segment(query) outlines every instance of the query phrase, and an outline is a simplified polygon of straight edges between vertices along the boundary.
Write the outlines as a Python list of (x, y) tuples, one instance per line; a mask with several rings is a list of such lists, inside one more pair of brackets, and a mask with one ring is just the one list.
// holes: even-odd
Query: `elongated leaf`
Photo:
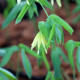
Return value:
[(21, 22), (22, 19), (31, 5), (32, 5), (33, 1), (34, 0), (32, 0), (30, 4), (28, 6), (27, 2), (19, 14), (16, 20), (16, 24), (20, 22)]
[(6, 19), (3, 23), (2, 25), (2, 29), (6, 28), (10, 22), (12, 22), (16, 17), (19, 12), (20, 10), (21, 12), (21, 10), (26, 3), (26, 1), (22, 1), (18, 6), (17, 3), (13, 9), (12, 9), (10, 13)]
[[(0, 72), (0, 76), (4, 79), (2, 80), (9, 80), (7, 76)], [(1, 79), (0, 78), (0, 80), (1, 80)]]
[(0, 80), (3, 80), (1, 76), (0, 75)]
[(37, 1), (43, 5), (44, 6), (51, 9), (52, 11), (52, 7), (50, 3), (46, 0), (35, 0)]
[(73, 10), (73, 13), (76, 13), (80, 11), (80, 5), (79, 6), (75, 6), (77, 7)]
[(47, 40), (48, 38), (48, 31), (45, 25), (45, 22), (42, 21), (38, 23), (38, 27), (41, 32), (43, 33)]
[(13, 53), (19, 50), (20, 49), (16, 46), (11, 46), (13, 47), (7, 48), (7, 50), (1, 62), (0, 67), (2, 67), (6, 65), (9, 61)]
[(2, 68), (0, 68), (0, 72), (7, 76), (10, 80), (17, 80), (15, 76), (13, 74), (6, 70)]
[(60, 25), (72, 35), (73, 31), (74, 32), (70, 25), (68, 23), (58, 16), (54, 14), (50, 15), (47, 19), (48, 22), (51, 17), (52, 21), (54, 21), (58, 24)]
[(63, 80), (60, 68), (61, 67), (61, 63), (60, 56), (59, 48), (54, 48), (56, 49), (52, 50), (51, 55), (51, 59), (53, 63), (54, 69), (54, 74), (55, 80), (59, 79)]
[(46, 76), (46, 79), (44, 80), (55, 80), (52, 72), (50, 71), (49, 71)]
[(41, 54), (42, 60), (43, 60), (46, 67), (48, 71), (50, 71), (50, 67), (48, 61), (44, 52), (44, 49), (42, 45), (41, 47), (42, 51), (41, 49)]
[(25, 71), (29, 78), (33, 77), (32, 76), (32, 69), (31, 64), (28, 58), (25, 53), (24, 49), (21, 49), (21, 52), (22, 60)]
[(41, 56), (39, 55), (37, 55), (37, 53), (29, 48), (29, 47), (23, 44), (19, 44), (19, 46), (22, 50), (23, 49), (28, 53), (37, 58), (41, 58)]
[(80, 45), (77, 49), (76, 59), (76, 63), (78, 71), (80, 72)]
[(65, 45), (66, 51), (67, 49), (69, 61), (72, 67), (73, 69), (74, 67), (74, 61), (73, 56), (73, 52), (76, 46), (75, 47), (75, 42), (73, 40), (69, 40)]
[(54, 36), (55, 28), (55, 23), (54, 23), (51, 30), (49, 37), (49, 38), (47, 45), (47, 49), (50, 45), (51, 41)]

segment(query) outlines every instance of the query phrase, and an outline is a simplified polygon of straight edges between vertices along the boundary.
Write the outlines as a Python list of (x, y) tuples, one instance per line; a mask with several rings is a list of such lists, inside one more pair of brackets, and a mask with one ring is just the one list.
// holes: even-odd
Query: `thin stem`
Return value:
[(75, 68), (74, 66), (73, 71), (73, 80), (76, 80)]
[(19, 55), (19, 51), (17, 54), (17, 60), (18, 58), (17, 63), (17, 71), (16, 75), (17, 79), (18, 80), (19, 76), (20, 68), (20, 62)]
[(40, 2), (40, 4), (46, 14), (47, 18), (48, 16), (48, 14), (46, 10)]

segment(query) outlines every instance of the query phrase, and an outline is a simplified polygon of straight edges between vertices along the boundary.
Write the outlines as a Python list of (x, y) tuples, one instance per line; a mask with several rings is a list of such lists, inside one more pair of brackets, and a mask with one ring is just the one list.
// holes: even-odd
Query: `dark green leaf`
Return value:
[(26, 1), (22, 1), (18, 6), (17, 3), (10, 13), (6, 19), (3, 23), (2, 25), (2, 29), (6, 28), (7, 25), (8, 27), (8, 24), (14, 20), (19, 12), (23, 7), (26, 3)]
[(53, 51), (52, 49), (51, 56), (51, 58), (53, 63), (54, 69), (54, 74), (55, 80), (60, 79), (62, 80), (63, 78), (62, 79), (61, 68), (60, 70), (61, 65), (60, 54), (62, 54), (58, 51), (61, 49), (56, 47)]
[(20, 49), (16, 46), (12, 46), (12, 47), (6, 49), (5, 55), (4, 56), (1, 62), (0, 67), (2, 67), (6, 65), (9, 61), (13, 53), (19, 50)]
[(28, 58), (25, 53), (24, 49), (21, 49), (21, 52), (22, 60), (25, 71), (29, 78), (33, 77), (32, 76), (32, 69), (31, 64)]

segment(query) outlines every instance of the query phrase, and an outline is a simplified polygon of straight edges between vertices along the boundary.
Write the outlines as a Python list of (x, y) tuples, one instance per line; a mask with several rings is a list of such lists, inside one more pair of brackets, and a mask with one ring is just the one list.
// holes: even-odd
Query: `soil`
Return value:
[[(36, 33), (35, 30), (34, 25), (32, 21), (27, 19), (28, 20), (24, 20), (23, 18), (22, 22), (16, 25), (15, 26), (15, 21), (14, 21), (8, 25), (8, 27), (3, 30), (1, 30), (1, 26), (4, 20), (3, 16), (4, 15), (0, 14), (0, 48), (8, 47), (14, 45), (20, 45), (18, 44), (23, 43), (29, 46), (30, 48), (31, 46), (31, 44), (34, 38)], [(80, 23), (78, 23), (74, 25), (72, 22), (77, 15), (78, 14), (73, 14), (72, 11), (75, 7), (75, 4), (73, 3), (74, 4), (70, 4), (69, 14), (66, 13), (66, 9), (64, 8), (64, 4), (63, 6), (60, 10), (57, 6), (56, 4), (55, 7), (55, 13), (66, 21), (71, 25), (74, 30), (74, 32), (72, 36), (65, 30), (64, 31), (64, 39), (65, 43), (69, 40), (71, 39), (75, 41), (80, 41)], [(43, 62), (40, 68), (39, 66), (38, 68), (37, 64), (37, 60), (32, 56), (27, 53), (26, 53), (31, 63), (33, 70), (33, 76), (38, 76), (36, 77), (45, 76), (47, 74), (47, 70)], [(5, 66), (5, 68), (15, 70), (13, 71), (17, 71), (17, 53), (14, 53), (12, 57), (11, 58), (10, 62)], [(71, 80), (72, 80), (73, 76), (73, 74), (71, 73), (73, 73), (72, 69), (69, 64), (68, 64), (63, 61), (62, 62), (62, 67), (67, 74), (67, 76), (68, 74)], [(47, 16), (45, 14), (43, 10), (42, 9), (39, 13), (39, 15), (36, 19), (36, 23), (37, 25), (39, 21), (46, 21)], [(48, 54), (46, 55), (48, 59), (49, 63), (51, 67), (52, 70), (53, 68), (51, 59), (50, 50), (48, 50)], [(21, 54), (19, 54), (20, 61), (20, 65), (21, 71), (22, 72), (25, 74), (25, 72), (23, 68), (21, 56)], [(76, 80), (79, 80), (80, 77), (78, 72), (76, 69)], [(63, 46), (61, 45), (62, 48), (66, 55), (67, 55), (67, 52)], [(29, 80), (25, 78), (23, 78), (25, 77), (20, 77), (20, 79), (18, 80)], [(51, 15), (51, 11), (50, 10), (46, 8), (46, 9), (49, 15), (50, 13)], [(76, 58), (74, 54), (74, 61), (76, 61)], [(75, 54), (76, 50), (76, 48), (74, 52)], [(54, 73), (54, 70), (53, 71)]]

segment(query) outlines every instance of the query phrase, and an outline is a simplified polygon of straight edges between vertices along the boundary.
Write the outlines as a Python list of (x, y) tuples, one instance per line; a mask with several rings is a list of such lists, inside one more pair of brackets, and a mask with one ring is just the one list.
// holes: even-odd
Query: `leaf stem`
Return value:
[(40, 4), (46, 14), (47, 18), (48, 16), (48, 14), (46, 10), (40, 2)]

